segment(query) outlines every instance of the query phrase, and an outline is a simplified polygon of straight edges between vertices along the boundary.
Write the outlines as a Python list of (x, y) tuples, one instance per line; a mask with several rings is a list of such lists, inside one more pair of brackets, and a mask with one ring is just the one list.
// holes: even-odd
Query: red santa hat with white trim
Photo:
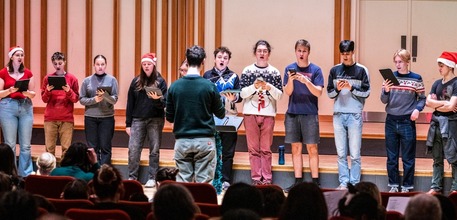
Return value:
[(155, 64), (157, 60), (156, 54), (154, 53), (147, 53), (143, 55), (141, 61), (142, 64), (144, 62), (147, 61), (151, 62)]
[(437, 60), (437, 62), (440, 62), (449, 67), (454, 68), (456, 67), (457, 59), (457, 53), (455, 52), (450, 52), (444, 51), (441, 55)]
[(16, 47), (11, 47), (8, 53), (9, 58), (11, 58), (14, 54), (15, 52), (20, 51), (24, 52), (23, 48), (22, 48), (19, 46), (14, 46)]

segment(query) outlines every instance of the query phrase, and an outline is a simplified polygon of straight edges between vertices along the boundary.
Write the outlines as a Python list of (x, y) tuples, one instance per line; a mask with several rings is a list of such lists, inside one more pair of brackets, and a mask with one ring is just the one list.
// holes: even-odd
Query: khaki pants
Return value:
[(62, 157), (71, 144), (72, 140), (74, 125), (75, 124), (71, 122), (53, 121), (49, 121), (44, 123), (45, 139), (46, 151), (55, 155), (55, 152), (57, 137), (59, 137), (60, 142), (62, 149)]

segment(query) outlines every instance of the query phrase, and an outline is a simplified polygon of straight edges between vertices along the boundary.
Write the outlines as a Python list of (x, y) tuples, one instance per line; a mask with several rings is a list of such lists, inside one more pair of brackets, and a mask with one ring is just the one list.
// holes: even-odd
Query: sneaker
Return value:
[(265, 180), (263, 182), (262, 180), (262, 185), (270, 185), (273, 183), (271, 181)]
[(338, 190), (347, 190), (347, 186), (341, 185), (340, 185), (335, 189)]
[(226, 190), (230, 187), (230, 183), (225, 181), (224, 181), (222, 185), (222, 189), (225, 190)]
[(253, 180), (252, 186), (253, 185), (263, 185), (263, 183), (259, 180)]
[(401, 191), (402, 193), (406, 193), (410, 192), (410, 190), (406, 188), (403, 188), (402, 186)]
[(441, 190), (433, 188), (431, 189), (426, 193), (434, 195), (437, 194), (441, 194)]
[(398, 187), (394, 186), (390, 188), (392, 189), (389, 190), (390, 193), (394, 193), (399, 192)]
[(155, 180), (153, 179), (149, 179), (146, 183), (144, 187), (147, 188), (151, 188), (155, 187), (156, 183), (155, 185)]

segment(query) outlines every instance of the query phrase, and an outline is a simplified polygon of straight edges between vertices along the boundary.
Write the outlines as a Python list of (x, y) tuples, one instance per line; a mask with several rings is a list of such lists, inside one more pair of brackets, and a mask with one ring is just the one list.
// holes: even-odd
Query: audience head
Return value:
[(95, 174), (93, 178), (93, 188), (97, 196), (100, 201), (107, 201), (116, 202), (122, 197), (124, 192), (124, 188), (121, 175), (117, 168), (111, 165), (103, 164), (100, 168)]
[(89, 188), (87, 184), (84, 180), (78, 179), (76, 179), (66, 184), (61, 195), (61, 198), (66, 199), (89, 199)]
[(188, 189), (181, 185), (172, 183), (164, 185), (159, 188), (154, 196), (153, 210), (155, 218), (158, 220), (189, 220), (193, 219), (194, 215), (200, 211)]
[(223, 215), (221, 219), (224, 220), (261, 220), (261, 218), (258, 214), (251, 210), (247, 209), (233, 209)]
[(89, 159), (88, 154), (88, 146), (84, 143), (80, 142), (76, 142), (72, 144), (71, 144), (65, 154), (60, 164), (61, 167), (72, 166), (77, 166), (86, 172), (90, 171), (90, 169), (92, 165)]
[(264, 211), (262, 217), (272, 217), (277, 218), (279, 215), (282, 206), (286, 198), (284, 194), (283, 190), (280, 189), (276, 187), (265, 187), (263, 188), (259, 188), (259, 189), (263, 196), (264, 202)]
[(377, 185), (371, 182), (359, 182), (354, 186), (357, 191), (358, 192), (362, 192), (366, 193), (370, 195), (376, 200), (379, 205), (383, 205), (382, 204), (381, 194)]
[(17, 168), (15, 164), (15, 156), (13, 151), (11, 147), (8, 145), (4, 143), (1, 143), (0, 146), (0, 155), (2, 155), (2, 159), (0, 161), (0, 171), (2, 171), (8, 175), (10, 175), (16, 177), (18, 176), (17, 172)]
[(176, 181), (176, 177), (180, 169), (168, 167), (161, 167), (163, 168), (159, 168), (156, 173), (156, 185), (159, 186), (160, 186), (160, 182), (167, 180)]
[(5, 192), (12, 191), (14, 189), (14, 185), (10, 175), (8, 175), (2, 171), (0, 171), (0, 198)]
[(328, 213), (326, 202), (323, 194), (320, 188), (316, 184), (308, 182), (304, 182), (294, 186), (289, 192), (287, 197), (280, 212), (279, 219), (283, 220), (288, 219), (294, 219), (295, 216), (299, 216), (303, 219), (327, 219)]
[(421, 193), (411, 197), (409, 201), (405, 210), (404, 217), (405, 215), (405, 220), (440, 220), (442, 216), (441, 208), (439, 200), (434, 196), (430, 194)]
[(452, 220), (457, 219), (456, 211), (454, 203), (446, 196), (445, 196), (441, 194), (435, 194), (434, 196), (439, 200), (442, 214), (442, 220)]
[(129, 201), (146, 202), (150, 201), (149, 200), (149, 198), (143, 193), (137, 192), (132, 194), (131, 194), (129, 198)]
[(36, 162), (37, 168), (37, 174), (40, 175), (44, 175), (48, 176), (51, 172), (56, 166), (56, 159), (54, 155), (48, 152), (44, 152), (38, 157)]
[(15, 191), (6, 192), (0, 199), (0, 219), (17, 220), (35, 220), (38, 216), (38, 208), (36, 200), (32, 194), (23, 190), (13, 190)]
[(261, 193), (258, 189), (251, 185), (244, 183), (240, 182), (234, 184), (229, 187), (225, 193), (224, 197), (222, 201), (221, 210), (221, 215), (223, 215), (227, 212), (234, 209), (245, 209), (252, 210), (260, 216), (263, 214), (263, 198)]
[(36, 194), (32, 194), (36, 202), (37, 206), (37, 207), (45, 209), (48, 212), (55, 212), (56, 210), (55, 206), (44, 196)]
[(349, 197), (345, 197), (340, 200), (338, 207), (341, 216), (350, 217), (356, 219), (375, 220), (379, 219), (380, 213), (379, 215), (378, 205), (377, 201), (368, 193), (361, 192)]
[(200, 67), (203, 63), (206, 57), (206, 53), (204, 49), (202, 47), (195, 45), (186, 50), (186, 58), (189, 65), (189, 67)]

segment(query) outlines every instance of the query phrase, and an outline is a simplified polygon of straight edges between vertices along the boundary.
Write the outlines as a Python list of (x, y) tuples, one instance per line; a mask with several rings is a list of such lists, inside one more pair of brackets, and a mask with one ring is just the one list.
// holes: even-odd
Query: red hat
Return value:
[(457, 59), (457, 53), (455, 52), (448, 52), (446, 51), (441, 54), (441, 55), (437, 60), (437, 62), (440, 62), (449, 67), (454, 68), (456, 67)]
[(158, 60), (157, 59), (155, 53), (147, 53), (143, 55), (141, 61), (141, 63), (147, 61), (154, 63)]
[(19, 46), (14, 46), (16, 47), (11, 47), (8, 53), (9, 58), (11, 58), (15, 52), (20, 51), (24, 52), (23, 48), (22, 48)]

